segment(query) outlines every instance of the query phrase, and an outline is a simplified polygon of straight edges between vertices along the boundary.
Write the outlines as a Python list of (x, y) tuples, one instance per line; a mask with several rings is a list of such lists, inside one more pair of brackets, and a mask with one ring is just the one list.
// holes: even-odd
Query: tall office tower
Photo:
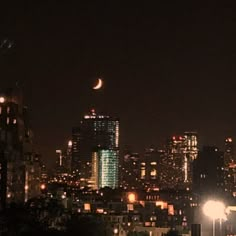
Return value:
[(163, 150), (159, 150), (154, 148), (147, 148), (145, 151), (144, 155), (141, 159), (140, 167), (142, 184), (144, 188), (153, 190), (158, 189), (159, 189), (160, 185), (160, 176), (161, 166), (160, 161), (163, 154)]
[(235, 158), (234, 147), (232, 138), (226, 138), (225, 141), (224, 160), (224, 178), (225, 192), (226, 192), (232, 195), (236, 196), (236, 163)]
[(161, 188), (174, 189), (184, 188), (182, 186), (185, 182), (185, 164), (184, 145), (184, 141), (182, 136), (177, 137), (173, 135), (173, 137), (167, 140), (165, 156), (162, 160), (162, 180), (163, 180)]
[(161, 183), (161, 188), (173, 189), (177, 188), (178, 189), (184, 189), (188, 188), (188, 189), (192, 188), (193, 162), (197, 157), (198, 153), (197, 142), (197, 134), (194, 132), (185, 132), (184, 135), (178, 136), (174, 136), (167, 140), (166, 149), (164, 154), (161, 159), (161, 171), (160, 175)]
[(72, 140), (69, 140), (67, 146), (66, 150), (66, 154), (65, 167), (69, 175), (70, 174), (71, 176), (72, 166)]
[(84, 116), (82, 122), (81, 120), (80, 125), (72, 130), (72, 167), (75, 167), (74, 172), (79, 178), (82, 187), (83, 185), (91, 187), (96, 188), (106, 187), (105, 186), (113, 188), (118, 187), (118, 175), (119, 153), (119, 120), (113, 117), (96, 114), (95, 110), (91, 110), (89, 114)]
[(198, 154), (198, 150), (197, 133), (195, 132), (185, 132), (183, 136), (184, 144), (184, 182), (188, 184), (188, 187), (192, 187), (193, 169), (193, 161), (197, 159)]
[(124, 156), (122, 160), (120, 172), (120, 186), (124, 188), (124, 189), (131, 190), (140, 188), (140, 158), (138, 153), (133, 153), (129, 151), (126, 151)]
[(6, 201), (5, 197), (7, 196), (8, 200), (19, 202), (24, 202), (25, 172), (24, 166), (23, 145), (25, 135), (25, 131), (23, 113), (22, 95), (18, 89), (8, 89), (5, 93), (1, 93), (0, 98), (0, 117), (1, 157), (1, 200), (4, 207)]
[(198, 158), (194, 161), (194, 169), (193, 174), (194, 172), (193, 185), (193, 189), (196, 193), (201, 194), (211, 194), (212, 192), (216, 193), (217, 192), (223, 192), (224, 190), (224, 153), (220, 151), (217, 147), (211, 146), (205, 146), (199, 153), (199, 154)]
[(28, 191), (29, 186), (26, 183), (26, 164), (28, 160), (28, 157), (33, 155), (32, 138), (32, 133), (29, 124), (27, 109), (23, 104), (22, 92), (17, 85), (15, 88), (6, 90), (6, 91), (0, 93), (0, 166), (1, 164), (0, 173), (0, 187), (1, 207), (5, 207), (6, 203), (6, 199), (9, 202), (13, 201), (16, 202), (24, 202), (25, 198), (25, 192)]

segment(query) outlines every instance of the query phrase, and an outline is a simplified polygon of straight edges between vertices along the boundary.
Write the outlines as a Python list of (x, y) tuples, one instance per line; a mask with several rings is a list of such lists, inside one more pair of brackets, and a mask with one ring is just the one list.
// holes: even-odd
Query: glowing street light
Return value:
[(224, 203), (220, 202), (221, 201), (210, 200), (206, 202), (203, 207), (203, 211), (205, 215), (212, 219), (213, 227), (213, 236), (215, 236), (215, 220), (219, 219), (221, 224), (222, 219), (226, 220), (226, 216), (225, 211), (226, 209)]
[(118, 228), (114, 228), (113, 233), (114, 231), (114, 235), (117, 235), (118, 233)]

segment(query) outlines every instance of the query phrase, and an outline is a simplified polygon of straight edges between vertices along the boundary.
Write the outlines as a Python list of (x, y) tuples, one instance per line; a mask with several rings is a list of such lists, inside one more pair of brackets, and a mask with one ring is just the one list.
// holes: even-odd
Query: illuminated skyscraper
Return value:
[(194, 132), (185, 132), (184, 135), (178, 136), (174, 136), (168, 140), (166, 146), (165, 155), (162, 156), (161, 161), (161, 173), (160, 179), (162, 184), (162, 188), (176, 188), (183, 189), (192, 187), (192, 182), (193, 168), (192, 166), (193, 162), (197, 157), (198, 152), (197, 143), (197, 134)]
[(57, 155), (56, 166), (54, 176), (54, 181), (63, 183), (61, 182), (67, 182), (71, 177), (72, 171), (71, 173), (72, 165), (72, 142), (73, 141), (69, 140), (65, 150), (57, 149), (56, 151)]
[(99, 115), (95, 113), (95, 110), (91, 110), (90, 114), (84, 116), (78, 127), (73, 128), (72, 139), (72, 167), (75, 167), (74, 172), (79, 178), (81, 183), (94, 188), (99, 188), (107, 186), (113, 188), (118, 187), (118, 175), (119, 153), (119, 120), (115, 118), (109, 116)]

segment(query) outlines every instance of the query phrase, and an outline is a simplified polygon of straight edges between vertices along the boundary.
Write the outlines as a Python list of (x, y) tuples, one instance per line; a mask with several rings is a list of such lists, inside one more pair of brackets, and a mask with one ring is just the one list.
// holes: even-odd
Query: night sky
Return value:
[[(7, 39), (15, 42), (10, 50), (0, 50), (0, 88), (11, 87), (17, 81), (23, 88), (26, 103), (29, 108), (36, 144), (48, 163), (53, 163), (56, 157), (55, 150), (65, 145), (70, 136), (72, 126), (77, 124), (85, 112), (95, 104), (103, 111), (121, 119), (121, 145), (131, 145), (134, 151), (142, 151), (144, 147), (151, 145), (160, 146), (167, 136), (189, 130), (198, 131), (201, 144), (215, 144), (221, 147), (225, 136), (236, 136), (236, 6), (229, 3), (205, 5), (195, 4), (189, 1), (174, 1), (177, 3), (163, 3), (166, 1), (152, 1), (160, 3), (150, 4), (146, 1), (127, 4), (128, 1), (96, 1), (99, 3), (84, 3), (77, 1), (34, 1), (38, 3), (1, 5), (0, 16), (0, 40)], [(105, 85), (102, 91), (95, 92), (91, 89), (94, 81), (99, 76), (103, 76)]]

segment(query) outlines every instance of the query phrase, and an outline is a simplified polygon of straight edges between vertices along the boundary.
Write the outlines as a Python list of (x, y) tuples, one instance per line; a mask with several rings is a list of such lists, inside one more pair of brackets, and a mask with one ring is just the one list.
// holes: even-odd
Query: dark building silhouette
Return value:
[(202, 148), (202, 149), (199, 153), (198, 157), (194, 162), (194, 182), (193, 189), (196, 193), (201, 194), (207, 194), (222, 193), (224, 190), (224, 153), (220, 151), (217, 147), (211, 146), (206, 146)]
[[(21, 89), (17, 86), (16, 87), (0, 92), (0, 167), (0, 186), (1, 208), (5, 207), (7, 202), (23, 202), (29, 198), (38, 194), (40, 181), (39, 175), (40, 165), (39, 157), (34, 153), (33, 146), (33, 135), (29, 123), (27, 106), (26, 108), (23, 104), (23, 98)], [(38, 185), (38, 192), (37, 188)]]
[(162, 154), (163, 156), (163, 152), (164, 151), (153, 148), (147, 148), (145, 151), (143, 158), (141, 160), (140, 167), (142, 184), (145, 189), (155, 189), (159, 188), (160, 184), (160, 176), (161, 170), (160, 161)]
[(126, 151), (121, 162), (120, 175), (121, 180), (120, 181), (120, 186), (128, 190), (132, 190), (140, 188), (140, 157), (138, 153), (134, 153), (130, 151)]

